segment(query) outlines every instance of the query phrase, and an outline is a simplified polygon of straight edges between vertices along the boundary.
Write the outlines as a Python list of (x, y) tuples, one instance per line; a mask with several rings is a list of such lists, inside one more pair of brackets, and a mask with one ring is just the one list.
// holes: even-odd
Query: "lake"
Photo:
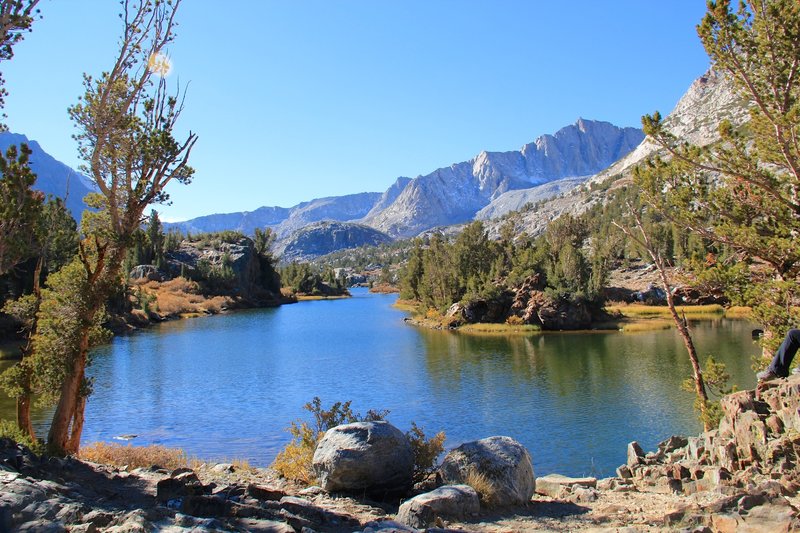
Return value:
[[(306, 302), (269, 309), (249, 310), (209, 317), (168, 322), (135, 334), (115, 338), (111, 344), (95, 350), (89, 374), (94, 378), (94, 392), (88, 401), (83, 443), (135, 433), (134, 444), (156, 443), (184, 449), (191, 455), (207, 459), (248, 459), (252, 465), (267, 466), (290, 437), (285, 429), (292, 420), (308, 417), (302, 406), (318, 395), (326, 407), (336, 401), (352, 400), (353, 410), (390, 409), (389, 421), (405, 431), (413, 420), (430, 435), (442, 429), (447, 434), (446, 447), (493, 435), (512, 435), (531, 451), (536, 474), (609, 475), (626, 460), (626, 443), (636, 439), (647, 451), (672, 434), (696, 434), (702, 429), (692, 409), (693, 396), (679, 388), (691, 370), (684, 346), (674, 330), (633, 333), (552, 333), (524, 336), (478, 336), (416, 328), (403, 322), (404, 313), (392, 307), (396, 295), (376, 295), (357, 288), (352, 299)], [(692, 323), (693, 336), (702, 359), (710, 353), (727, 364), (733, 383), (744, 389), (756, 385), (749, 358), (760, 350), (752, 340), (749, 322), (720, 319)], [(6, 398), (0, 404), (1, 417), (13, 418), (13, 406)], [(49, 413), (37, 410), (35, 422), (41, 428)]]

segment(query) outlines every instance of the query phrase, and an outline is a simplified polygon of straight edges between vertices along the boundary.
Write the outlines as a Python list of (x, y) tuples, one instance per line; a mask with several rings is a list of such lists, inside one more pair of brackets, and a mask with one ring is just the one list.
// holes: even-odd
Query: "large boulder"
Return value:
[(430, 492), (418, 495), (406, 501), (400, 506), (397, 516), (397, 522), (416, 528), (423, 529), (434, 524), (437, 518), (445, 520), (462, 520), (478, 513), (480, 509), (479, 497), (476, 491), (468, 485), (447, 485)]
[(445, 483), (454, 484), (466, 483), (469, 478), (481, 477), (488, 485), (486, 491), (481, 491), (482, 498), (496, 505), (517, 505), (529, 502), (535, 490), (535, 480), (531, 457), (525, 447), (511, 437), (503, 436), (494, 436), (488, 438), (463, 444), (447, 454), (440, 468), (441, 475)]
[(408, 438), (397, 428), (385, 421), (359, 422), (338, 426), (327, 431), (317, 446), (313, 458), (313, 467), (322, 487), (328, 491), (354, 491), (402, 493), (411, 489), (414, 460), (414, 455)]

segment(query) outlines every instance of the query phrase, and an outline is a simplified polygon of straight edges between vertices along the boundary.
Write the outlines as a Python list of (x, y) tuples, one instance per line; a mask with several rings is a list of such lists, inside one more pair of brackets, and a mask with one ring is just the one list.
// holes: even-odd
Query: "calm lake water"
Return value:
[[(87, 407), (84, 442), (109, 441), (122, 434), (136, 434), (135, 444), (155, 443), (183, 448), (191, 455), (212, 459), (246, 458), (254, 465), (267, 465), (290, 437), (285, 430), (290, 421), (309, 415), (301, 406), (318, 395), (326, 407), (338, 400), (353, 400), (353, 410), (390, 409), (389, 421), (405, 431), (413, 420), (430, 434), (443, 429), (447, 434), (446, 447), (493, 435), (510, 435), (530, 449), (537, 475), (555, 472), (571, 475), (609, 475), (625, 461), (626, 443), (637, 439), (647, 451), (672, 434), (697, 434), (701, 429), (692, 408), (693, 396), (680, 390), (680, 383), (691, 371), (685, 350), (675, 330), (640, 333), (559, 333), (510, 337), (485, 337), (419, 329), (403, 324), (404, 313), (390, 307), (396, 297), (355, 290), (351, 299), (307, 302), (270, 309), (244, 311), (213, 317), (170, 322), (130, 336), (115, 338), (112, 344), (96, 350), (90, 372), (96, 383)], [(751, 355), (757, 353), (748, 322), (720, 320), (693, 323), (694, 337), (703, 360), (710, 352), (726, 363), (738, 387), (753, 387), (756, 381), (749, 367)], [(13, 406), (6, 400), (0, 402), (0, 416), (13, 418)], [(36, 412), (37, 425), (41, 426), (49, 413)]]

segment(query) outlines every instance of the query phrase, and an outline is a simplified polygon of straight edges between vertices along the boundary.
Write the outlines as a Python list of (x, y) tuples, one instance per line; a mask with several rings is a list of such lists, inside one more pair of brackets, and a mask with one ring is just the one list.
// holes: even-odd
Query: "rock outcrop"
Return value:
[(495, 436), (463, 444), (448, 453), (444, 459), (439, 470), (445, 483), (456, 484), (468, 483), (474, 475), (486, 479), (491, 492), (480, 496), (491, 505), (501, 506), (525, 504), (530, 501), (535, 489), (535, 479), (530, 454), (518, 441), (506, 436)]
[(526, 324), (540, 325), (545, 330), (572, 330), (587, 329), (591, 326), (592, 318), (592, 313), (587, 303), (579, 299), (572, 299), (554, 298), (545, 292), (539, 273), (529, 277), (515, 290), (509, 314), (519, 317)]
[(385, 421), (359, 422), (341, 425), (328, 430), (318, 444), (313, 457), (313, 467), (322, 487), (328, 491), (355, 491), (380, 494), (391, 493), (405, 493), (411, 488), (414, 462), (414, 455), (407, 437), (396, 427)]

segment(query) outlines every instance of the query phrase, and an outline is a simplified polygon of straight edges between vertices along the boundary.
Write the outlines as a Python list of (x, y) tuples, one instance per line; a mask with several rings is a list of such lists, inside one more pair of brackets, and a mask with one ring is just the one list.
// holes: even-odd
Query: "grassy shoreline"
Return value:
[[(613, 304), (605, 307), (605, 311), (613, 318), (594, 323), (590, 329), (582, 330), (574, 330), (574, 332), (611, 332), (634, 333), (670, 329), (675, 327), (668, 306), (651, 306), (639, 304)], [(535, 335), (549, 332), (538, 326), (502, 323), (477, 323), (458, 326), (448, 322), (446, 317), (432, 311), (424, 312), (419, 305), (411, 301), (399, 300), (392, 305), (397, 309), (412, 314), (406, 320), (409, 324), (430, 329), (449, 330), (472, 335)], [(694, 320), (739, 319), (745, 320), (750, 318), (750, 308), (738, 307), (725, 308), (720, 305), (676, 306), (679, 316)]]

